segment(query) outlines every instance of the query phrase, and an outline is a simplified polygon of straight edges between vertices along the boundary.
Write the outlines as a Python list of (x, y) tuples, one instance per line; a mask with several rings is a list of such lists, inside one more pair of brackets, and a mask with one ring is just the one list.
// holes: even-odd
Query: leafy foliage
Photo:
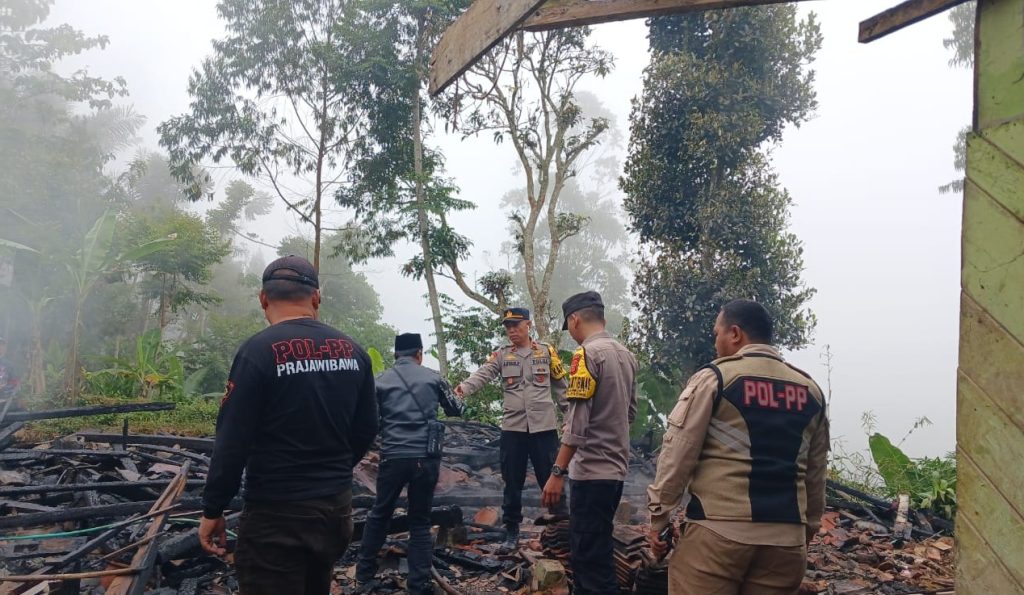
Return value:
[(815, 320), (805, 306), (814, 292), (800, 282), (803, 265), (799, 239), (787, 230), (790, 198), (771, 168), (766, 147), (780, 140), (786, 124), (799, 125), (815, 109), (814, 73), (809, 67), (823, 40), (813, 14), (799, 21), (794, 6), (766, 6), (659, 18), (649, 21), (652, 61), (645, 74), (643, 95), (634, 103), (629, 154), (621, 186), (628, 196), (625, 204), (633, 228), (645, 245), (634, 286), (640, 313), (636, 329), (655, 369), (663, 374), (692, 372), (699, 364), (715, 357), (710, 325), (723, 302), (736, 297), (754, 298), (763, 303), (776, 319), (778, 345), (795, 348), (807, 342)]
[(150, 399), (156, 397), (173, 396), (180, 397), (186, 395), (184, 370), (181, 359), (162, 345), (159, 329), (153, 329), (139, 336), (136, 340), (135, 352), (129, 357), (110, 358), (110, 367), (86, 374), (87, 390), (93, 393), (129, 399)]
[(953, 55), (950, 59), (949, 63), (951, 67), (961, 67), (968, 68), (973, 65), (974, 59), (975, 26), (977, 6), (977, 2), (973, 0), (955, 7), (948, 12), (948, 17), (953, 27), (949, 38), (943, 38), (943, 45), (945, 49), (953, 51)]
[(173, 208), (166, 209), (154, 216), (138, 216), (130, 218), (127, 235), (130, 242), (140, 243), (159, 238), (174, 238), (174, 244), (166, 249), (138, 259), (135, 263), (136, 269), (146, 274), (139, 288), (143, 295), (158, 300), (158, 314), (160, 329), (166, 327), (169, 321), (169, 314), (191, 305), (210, 305), (219, 303), (219, 298), (203, 289), (212, 279), (212, 267), (223, 259), (229, 252), (228, 243), (221, 240), (220, 235), (197, 216)]
[[(353, 270), (349, 261), (342, 254), (325, 258), (321, 265), (320, 278), (321, 294), (320, 319), (348, 334), (365, 347), (374, 347), (390, 361), (392, 357), (395, 329), (380, 322), (383, 310), (376, 292), (363, 275)], [(313, 249), (312, 242), (305, 238), (293, 236), (282, 240), (279, 250), (281, 256), (292, 254), (309, 257)], [(327, 239), (325, 246), (330, 251), (335, 251), (342, 239), (336, 234)]]
[[(604, 78), (610, 71), (614, 62), (611, 54), (589, 43), (590, 28), (579, 27), (539, 33), (518, 33), (503, 40), (471, 69), (460, 85), (464, 92), (451, 96), (445, 109), (454, 118), (458, 115), (464, 136), (490, 134), (497, 145), (507, 141), (524, 175), (524, 192), (516, 193), (509, 218), (524, 294), (533, 312), (538, 335), (545, 340), (553, 340), (551, 286), (557, 265), (562, 262), (562, 244), (584, 232), (589, 219), (566, 209), (560, 202), (564, 188), (587, 166), (586, 158), (608, 136), (609, 118), (586, 113), (577, 94), (577, 86), (589, 77)], [(480, 291), (468, 279), (458, 260), (444, 262), (446, 275), (453, 279), (467, 296), (495, 313), (504, 308), (510, 295)]]
[(902, 450), (883, 435), (876, 433), (869, 436), (869, 447), (876, 466), (884, 481), (886, 495), (892, 497), (902, 494), (910, 494), (913, 507), (930, 509), (950, 520), (955, 516), (956, 504), (956, 467), (955, 458), (952, 454), (942, 458), (924, 458), (912, 460)]
[[(188, 91), (192, 99), (189, 112), (160, 124), (161, 145), (169, 151), (173, 175), (184, 184), (186, 193), (193, 201), (209, 194), (210, 177), (199, 166), (209, 159), (216, 163), (227, 160), (242, 172), (268, 183), (277, 198), (314, 229), (312, 262), (319, 268), (323, 199), (330, 186), (337, 183), (350, 146), (360, 133), (360, 114), (365, 106), (336, 84), (348, 67), (349, 54), (338, 25), (348, 2), (344, 0), (221, 0), (216, 10), (225, 23), (226, 37), (213, 42), (214, 51), (190, 77)], [(291, 190), (295, 178), (305, 182), (309, 190)]]
[[(949, 11), (948, 16), (953, 26), (951, 36), (943, 40), (943, 46), (948, 50), (952, 50), (953, 54), (949, 61), (950, 68), (972, 68), (974, 61), (975, 25), (977, 4), (974, 0), (956, 7)], [(953, 147), (954, 151), (954, 167), (957, 172), (963, 173), (966, 169), (967, 135), (971, 132), (972, 126), (967, 125), (958, 134)], [(962, 176), (939, 187), (941, 193), (961, 193), (964, 189), (964, 177)]]

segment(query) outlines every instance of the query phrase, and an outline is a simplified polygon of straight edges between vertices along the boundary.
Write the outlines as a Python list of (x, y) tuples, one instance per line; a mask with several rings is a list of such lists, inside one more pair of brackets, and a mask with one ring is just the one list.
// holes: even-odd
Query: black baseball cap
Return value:
[(263, 284), (272, 280), (285, 280), (300, 283), (314, 288), (319, 289), (318, 275), (312, 264), (305, 258), (294, 255), (289, 255), (277, 259), (270, 263), (263, 272), (262, 280)]
[(602, 299), (599, 293), (595, 291), (589, 291), (572, 295), (562, 303), (563, 319), (564, 317), (562, 330), (568, 330), (568, 317), (572, 314), (580, 310), (591, 307), (599, 308), (603, 313), (604, 307)]

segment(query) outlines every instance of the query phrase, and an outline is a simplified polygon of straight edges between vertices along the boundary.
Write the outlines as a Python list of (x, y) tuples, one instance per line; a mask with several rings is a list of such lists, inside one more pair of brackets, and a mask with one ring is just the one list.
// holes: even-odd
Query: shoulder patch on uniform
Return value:
[(495, 361), (498, 357), (499, 352), (497, 351), (493, 351), (490, 355), (487, 360), (488, 363)]
[(553, 346), (547, 345), (550, 358), (551, 375), (554, 380), (559, 380), (565, 377), (567, 373), (563, 363), (557, 351)]
[(566, 393), (566, 398), (583, 400), (590, 399), (595, 394), (597, 386), (597, 381), (588, 369), (586, 361), (586, 353), (584, 347), (579, 347), (573, 355), (570, 367), (568, 387)]

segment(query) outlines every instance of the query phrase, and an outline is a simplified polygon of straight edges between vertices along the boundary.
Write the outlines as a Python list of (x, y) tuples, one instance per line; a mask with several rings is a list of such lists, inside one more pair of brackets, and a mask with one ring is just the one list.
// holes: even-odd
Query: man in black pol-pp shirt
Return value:
[(368, 450), (377, 432), (378, 420), (374, 381), (369, 355), (348, 336), (316, 320), (320, 299), (318, 276), (307, 259), (288, 255), (271, 263), (264, 272), (259, 301), (271, 326), (245, 341), (235, 356), (217, 420), (216, 441), (203, 498), (203, 518), (199, 529), (200, 543), (210, 553), (224, 556), (226, 540), (223, 512), (238, 490), (245, 469), (244, 505), (234, 563), (242, 595), (293, 593), (322, 595), (329, 592), (333, 563), (343, 554), (351, 538), (352, 471)]

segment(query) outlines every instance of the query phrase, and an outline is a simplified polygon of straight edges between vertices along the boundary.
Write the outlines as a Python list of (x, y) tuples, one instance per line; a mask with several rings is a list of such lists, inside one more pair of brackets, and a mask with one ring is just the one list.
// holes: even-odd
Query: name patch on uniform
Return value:
[(348, 371), (359, 371), (359, 362), (353, 358), (354, 348), (351, 342), (341, 339), (329, 339), (315, 340), (311, 338), (302, 338), (276, 342), (271, 345), (275, 359), (277, 377), (301, 373)]
[(752, 407), (799, 412), (803, 412), (808, 402), (808, 391), (806, 387), (786, 382), (778, 381), (751, 379), (743, 380), (743, 404), (747, 407)]
[(597, 386), (597, 381), (587, 368), (585, 350), (581, 347), (574, 354), (571, 363), (566, 398), (571, 399), (579, 399), (583, 400), (591, 398), (595, 394)]

